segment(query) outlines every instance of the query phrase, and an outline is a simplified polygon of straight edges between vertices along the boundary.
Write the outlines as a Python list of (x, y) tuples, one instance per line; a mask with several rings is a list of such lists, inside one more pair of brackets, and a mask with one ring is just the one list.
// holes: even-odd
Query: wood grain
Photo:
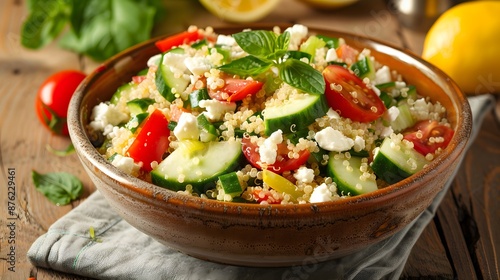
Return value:
[[(57, 157), (46, 150), (47, 145), (63, 150), (71, 141), (67, 138), (52, 135), (39, 124), (33, 108), (38, 86), (51, 74), (63, 69), (80, 69), (88, 73), (97, 67), (98, 63), (61, 49), (54, 43), (38, 51), (26, 50), (20, 46), (20, 30), (22, 21), (26, 16), (25, 2), (17, 0), (1, 0), (0, 5), (0, 184), (0, 223), (0, 279), (25, 279), (34, 275), (38, 280), (51, 279), (86, 279), (81, 277), (34, 267), (27, 261), (26, 252), (37, 237), (45, 233), (50, 225), (84, 200), (95, 188), (83, 170), (77, 156)], [(414, 247), (403, 272), (401, 279), (499, 279), (500, 230), (498, 226), (500, 181), (500, 133), (498, 124), (492, 115), (488, 115), (476, 142), (472, 144), (454, 184), (442, 204), (434, 221), (427, 227)], [(297, 0), (282, 0), (282, 5), (262, 21), (275, 23), (292, 22), (301, 23), (314, 27), (334, 29), (368, 36), (421, 54), (424, 33), (400, 27), (393, 10), (387, 9), (384, 0), (364, 1), (340, 10), (327, 11), (315, 10)], [(63, 207), (53, 205), (35, 189), (31, 181), (31, 171), (34, 169), (40, 172), (65, 171), (74, 174), (84, 182), (85, 192), (81, 200)], [(154, 36), (184, 30), (190, 25), (207, 26), (225, 26), (229, 25), (210, 14), (195, 0), (165, 1), (167, 13), (164, 23), (154, 30)], [(5, 210), (8, 200), (6, 193), (7, 168), (16, 168), (16, 213), (20, 216), (16, 220), (16, 273), (8, 271), (7, 257), (9, 232), (5, 225), (9, 216)]]

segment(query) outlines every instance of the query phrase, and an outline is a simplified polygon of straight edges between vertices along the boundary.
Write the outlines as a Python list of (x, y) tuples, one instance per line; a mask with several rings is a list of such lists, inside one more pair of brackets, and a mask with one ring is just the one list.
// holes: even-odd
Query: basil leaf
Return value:
[(324, 94), (325, 88), (325, 82), (323, 77), (321, 73), (308, 64), (296, 59), (289, 59), (284, 62), (278, 65), (279, 69), (279, 76), (283, 81), (291, 86), (301, 90), (308, 93), (315, 94)]
[(32, 172), (32, 179), (36, 189), (46, 196), (50, 201), (57, 205), (65, 205), (78, 198), (83, 192), (83, 186), (80, 180), (73, 175), (68, 173), (62, 172), (56, 172), (43, 174), (36, 172), (34, 169)]
[(24, 47), (32, 49), (38, 49), (43, 47), (53, 41), (62, 31), (66, 25), (71, 9), (71, 7), (68, 1), (56, 0), (47, 0), (45, 1), (30, 1), (28, 6), (29, 6), (30, 13), (24, 22), (21, 29), (21, 43)]
[(287, 31), (278, 36), (276, 42), (275, 49), (272, 55), (274, 57), (271, 59), (276, 59), (283, 56), (288, 50), (288, 48), (290, 41), (290, 33)]
[(231, 74), (238, 75), (244, 77), (257, 75), (262, 73), (269, 69), (272, 64), (271, 62), (267, 62), (260, 59), (254, 56), (250, 55), (234, 60), (227, 64), (218, 67), (218, 69), (224, 72)]
[(265, 30), (257, 30), (255, 31), (249, 31), (237, 33), (233, 35), (233, 37), (240, 47), (246, 52), (252, 55), (256, 56), (260, 58), (265, 58), (274, 53), (277, 35), (274, 32)]
[(61, 46), (70, 50), (87, 55), (97, 61), (102, 61), (127, 48), (148, 39), (151, 33), (154, 22), (156, 10), (155, 8), (140, 0), (81, 0), (77, 1), (73, 1), (74, 6), (70, 21), (73, 27), (60, 41)]

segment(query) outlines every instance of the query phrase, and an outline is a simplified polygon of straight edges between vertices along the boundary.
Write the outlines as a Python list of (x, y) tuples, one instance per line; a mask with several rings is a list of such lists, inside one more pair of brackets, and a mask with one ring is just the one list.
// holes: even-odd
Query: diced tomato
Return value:
[(279, 204), (281, 203), (281, 199), (277, 199), (272, 195), (271, 191), (262, 189), (255, 189), (252, 193), (252, 198), (253, 196), (254, 200), (260, 203), (265, 201), (266, 202), (270, 204)]
[(163, 155), (167, 150), (169, 146), (169, 141), (170, 131), (168, 128), (168, 121), (164, 114), (159, 110), (155, 110), (143, 123), (143, 124), (138, 130), (136, 138), (129, 148), (127, 153), (136, 163), (142, 162), (142, 166), (141, 169), (148, 172), (152, 170), (151, 163), (155, 161), (159, 163), (162, 159)]
[(140, 76), (134, 76), (133, 75), (132, 80), (135, 84), (139, 84), (147, 78), (147, 76), (146, 75), (142, 75)]
[(454, 133), (453, 129), (447, 126), (440, 124), (434, 120), (425, 120), (417, 123), (412, 127), (403, 132), (404, 138), (409, 141), (413, 142), (415, 150), (424, 155), (426, 155), (429, 153), (435, 153), (437, 149), (441, 148), (444, 149), (448, 145), (452, 138)]
[(181, 115), (186, 112), (188, 113), (190, 112), (188, 109), (174, 105), (170, 107), (171, 109), (170, 116), (170, 120), (173, 121), (178, 122)]
[(162, 52), (165, 52), (175, 47), (180, 45), (192, 43), (204, 38), (203, 37), (202, 34), (200, 34), (197, 29), (196, 31), (185, 31), (158, 41), (155, 44), (158, 49)]
[(239, 101), (250, 95), (256, 94), (262, 88), (263, 84), (262, 82), (250, 80), (234, 78), (230, 77), (223, 77), (225, 83), (223, 87), (215, 90), (209, 90), (209, 96), (214, 99), (221, 101), (225, 101), (234, 102)]
[(344, 67), (337, 65), (329, 65), (324, 69), (323, 74), (326, 83), (325, 96), (330, 107), (338, 112), (343, 117), (349, 118), (354, 121), (363, 122), (371, 122), (383, 115), (386, 109), (384, 104), (377, 94), (364, 83), (361, 79)]
[(352, 63), (356, 61), (359, 53), (358, 50), (355, 49), (346, 44), (342, 44), (344, 45), (339, 46), (336, 51), (338, 57), (347, 63)]
[[(277, 158), (275, 164), (267, 165), (267, 169), (275, 173), (280, 174), (287, 171), (295, 170), (306, 163), (311, 153), (307, 150), (303, 150), (299, 152), (299, 157), (295, 159), (296, 158), (289, 158), (288, 154), (289, 150), (284, 142), (278, 145)], [(243, 153), (252, 166), (261, 169), (263, 168), (260, 164), (260, 155), (258, 151), (258, 146), (250, 141), (250, 139), (244, 137), (242, 140), (242, 147)]]

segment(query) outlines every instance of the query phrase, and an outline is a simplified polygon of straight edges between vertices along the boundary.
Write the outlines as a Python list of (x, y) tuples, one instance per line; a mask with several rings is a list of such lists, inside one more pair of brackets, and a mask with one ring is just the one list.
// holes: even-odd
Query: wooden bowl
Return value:
[[(134, 74), (146, 67), (147, 59), (159, 52), (154, 45), (156, 39), (143, 43), (113, 57), (89, 75), (77, 90), (71, 102), (68, 117), (70, 135), (83, 166), (95, 184), (114, 210), (133, 226), (162, 243), (194, 257), (220, 263), (249, 266), (280, 266), (299, 265), (307, 261), (322, 261), (348, 255), (391, 236), (407, 225), (422, 213), (450, 178), (460, 162), (471, 130), (472, 115), (466, 98), (453, 81), (440, 70), (411, 53), (365, 37), (328, 30), (310, 29), (310, 32), (344, 38), (348, 44), (360, 49), (369, 48), (377, 60), (402, 74), (408, 83), (416, 85), (418, 91), (443, 104), (448, 109), (448, 118), (455, 133), (448, 147), (424, 170), (398, 183), (371, 193), (330, 202), (295, 205), (267, 205), (230, 203), (192, 197), (159, 187), (123, 173), (104, 159), (92, 145), (85, 128), (93, 107), (109, 99), (119, 85), (129, 81)], [(228, 34), (239, 32), (241, 28), (216, 28), (217, 33)]]

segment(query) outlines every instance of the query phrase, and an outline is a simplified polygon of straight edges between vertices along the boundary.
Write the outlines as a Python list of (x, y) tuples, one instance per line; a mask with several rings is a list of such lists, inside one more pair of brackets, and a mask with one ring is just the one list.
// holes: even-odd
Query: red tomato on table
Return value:
[(361, 79), (344, 67), (337, 65), (329, 65), (324, 69), (323, 74), (326, 83), (325, 96), (330, 107), (338, 112), (343, 117), (349, 118), (354, 121), (363, 122), (371, 122), (383, 115), (386, 110), (383, 102), (373, 90), (369, 88)]
[(80, 71), (72, 70), (66, 70), (54, 74), (44, 81), (38, 91), (35, 103), (35, 108), (40, 122), (52, 132), (59, 135), (68, 135), (68, 130), (66, 120), (68, 107), (74, 92), (81, 82), (85, 79), (86, 75)]

